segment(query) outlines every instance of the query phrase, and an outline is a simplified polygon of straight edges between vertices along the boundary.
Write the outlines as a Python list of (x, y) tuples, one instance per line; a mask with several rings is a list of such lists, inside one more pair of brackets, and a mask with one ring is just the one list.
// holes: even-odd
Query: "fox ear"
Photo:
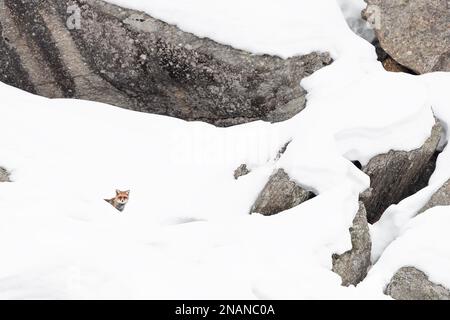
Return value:
[(130, 190), (125, 191), (126, 194), (129, 195), (130, 194)]
[(116, 189), (116, 195), (118, 195), (122, 192), (120, 190)]

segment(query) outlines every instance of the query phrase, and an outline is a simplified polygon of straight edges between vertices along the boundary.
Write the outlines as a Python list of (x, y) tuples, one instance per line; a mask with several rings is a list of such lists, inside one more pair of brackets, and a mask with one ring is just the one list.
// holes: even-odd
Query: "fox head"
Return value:
[(115, 199), (117, 203), (121, 204), (125, 204), (127, 203), (129, 199), (129, 195), (130, 191), (124, 191), (116, 190), (116, 195)]

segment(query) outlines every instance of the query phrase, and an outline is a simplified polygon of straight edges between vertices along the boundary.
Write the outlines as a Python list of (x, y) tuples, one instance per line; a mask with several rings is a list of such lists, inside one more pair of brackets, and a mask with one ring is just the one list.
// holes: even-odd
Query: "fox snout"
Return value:
[(128, 201), (128, 197), (122, 196), (121, 197), (117, 197), (117, 202), (121, 204), (126, 204)]

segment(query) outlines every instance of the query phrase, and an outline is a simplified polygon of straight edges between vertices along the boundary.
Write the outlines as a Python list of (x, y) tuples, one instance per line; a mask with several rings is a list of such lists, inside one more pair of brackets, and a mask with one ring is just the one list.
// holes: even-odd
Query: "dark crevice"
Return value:
[(375, 39), (372, 43), (372, 45), (374, 45), (376, 52), (377, 56), (377, 60), (381, 62), (385, 70), (392, 72), (400, 72), (407, 73), (413, 75), (418, 75), (418, 73), (400, 64), (394, 59), (382, 48), (378, 39)]
[(354, 165), (360, 170), (362, 170), (362, 165), (360, 161), (356, 160), (351, 162), (354, 164), (352, 165)]
[(437, 159), (441, 151), (436, 151), (430, 159), (423, 171), (422, 173), (418, 178), (415, 184), (411, 185), (411, 186), (408, 191), (408, 197), (416, 193), (422, 189), (428, 186), (429, 182), (429, 180), (434, 172), (436, 168), (436, 165)]

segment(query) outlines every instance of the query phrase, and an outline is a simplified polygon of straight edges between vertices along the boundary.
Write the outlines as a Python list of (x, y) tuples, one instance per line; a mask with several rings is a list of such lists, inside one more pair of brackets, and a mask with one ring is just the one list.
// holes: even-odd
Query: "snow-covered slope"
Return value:
[[(425, 242), (428, 234), (439, 221), (448, 226), (440, 211), (409, 221), (436, 189), (450, 176), (448, 150), (442, 153), (429, 188), (396, 206), (373, 228), (374, 258), (382, 257), (364, 282), (356, 288), (343, 288), (339, 277), (331, 271), (331, 254), (344, 252), (351, 247), (348, 229), (358, 209), (358, 195), (369, 186), (369, 179), (352, 164), (350, 160), (368, 161), (372, 156), (394, 149), (411, 150), (420, 147), (431, 132), (435, 115), (446, 123), (450, 122), (450, 108), (447, 89), (450, 84), (450, 75), (441, 73), (419, 77), (403, 74), (387, 73), (377, 61), (373, 48), (349, 29), (336, 1), (257, 1), (239, 2), (128, 0), (112, 2), (142, 10), (191, 32), (258, 53), (276, 54), (285, 57), (317, 50), (330, 51), (336, 62), (312, 75), (301, 84), (309, 91), (307, 108), (293, 119), (277, 124), (259, 122), (223, 129), (202, 123), (188, 123), (180, 120), (128, 111), (92, 102), (39, 98), (0, 83), (0, 165), (12, 171), (12, 183), (0, 183), (0, 298), (249, 298), (384, 298), (383, 287), (395, 271), (395, 266), (405, 262), (416, 263), (435, 280), (450, 286), (448, 277), (428, 262), (429, 256), (418, 254), (413, 258), (404, 253), (401, 257), (395, 252), (409, 252), (414, 244), (397, 236), (421, 234)], [(248, 214), (258, 194), (275, 168), (284, 168), (294, 180), (320, 194), (312, 200), (279, 215), (268, 217)], [(130, 201), (124, 213), (119, 213), (102, 199), (113, 196), (115, 188), (131, 190)], [(246, 162), (253, 172), (234, 181), (233, 170)], [(292, 143), (279, 161), (274, 161), (279, 150), (290, 139)], [(450, 261), (450, 248), (442, 241), (441, 258)], [(414, 247), (414, 253), (427, 252), (425, 246)]]

